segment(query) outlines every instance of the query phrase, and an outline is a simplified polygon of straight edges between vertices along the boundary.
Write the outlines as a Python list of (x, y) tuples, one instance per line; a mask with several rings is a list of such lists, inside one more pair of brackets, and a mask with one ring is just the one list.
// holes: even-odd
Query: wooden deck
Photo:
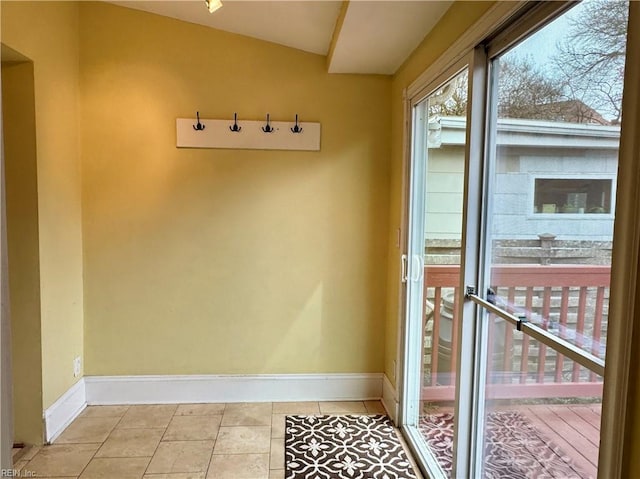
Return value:
[(598, 452), (599, 448), (601, 408), (600, 403), (590, 405), (557, 405), (513, 406), (509, 408), (520, 412), (524, 416), (548, 439), (556, 445), (580, 467), (588, 476), (597, 477)]
[[(536, 428), (540, 437), (560, 448), (563, 454), (572, 460), (582, 473), (584, 478), (597, 478), (598, 455), (600, 432), (601, 404), (564, 405), (560, 404), (548, 404), (546, 405), (519, 405), (495, 406), (490, 410), (495, 412), (506, 411), (518, 411), (532, 425)], [(452, 408), (447, 406), (436, 409), (442, 413), (453, 413)]]
[[(549, 460), (539, 461), (540, 467), (548, 467), (552, 476), (566, 476), (572, 469), (584, 478), (596, 477), (600, 434), (601, 405), (597, 404), (556, 404), (558, 399), (597, 398), (602, 396), (603, 379), (511, 327), (499, 327), (499, 322), (489, 321), (489, 350), (498, 354), (489, 356), (486, 398), (493, 412), (516, 411), (527, 421), (509, 431), (493, 428), (487, 436), (491, 447), (497, 446), (499, 453), (510, 454), (525, 464), (530, 459), (541, 457), (540, 451), (549, 454)], [(610, 266), (600, 265), (522, 265), (492, 264), (490, 284), (504, 308), (513, 314), (535, 323), (596, 356), (603, 357), (608, 321), (608, 305)], [(455, 400), (455, 378), (459, 329), (460, 273), (458, 265), (426, 265), (424, 272), (424, 291), (425, 307), (423, 319), (422, 389), (421, 396), (428, 431), (440, 431), (447, 439), (440, 443), (441, 464), (452, 464), (447, 442), (453, 435), (450, 406)], [(518, 423), (517, 418), (496, 414), (505, 426), (511, 421)], [(450, 414), (446, 422), (438, 422), (440, 418), (427, 418), (432, 414)], [(501, 462), (491, 462), (492, 473), (503, 474), (495, 465)], [(537, 399), (538, 405), (517, 404)], [(525, 425), (529, 422), (537, 431), (532, 431)], [(514, 430), (527, 432), (519, 435), (512, 434)], [(545, 447), (543, 443), (551, 443), (554, 447)], [(527, 453), (528, 446), (536, 450)], [(493, 453), (488, 446), (488, 457)], [(434, 441), (434, 449), (440, 446)]]

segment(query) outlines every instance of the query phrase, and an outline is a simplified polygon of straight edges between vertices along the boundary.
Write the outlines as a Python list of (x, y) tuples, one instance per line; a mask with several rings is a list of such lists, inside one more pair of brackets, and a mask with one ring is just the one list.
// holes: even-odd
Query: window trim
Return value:
[[(473, 24), (440, 56), (406, 88), (405, 97), (408, 101), (412, 101), (421, 96), (427, 96), (424, 90), (434, 83), (443, 71), (449, 71), (456, 63), (467, 60), (474, 49), (513, 17), (523, 12), (528, 5), (524, 2), (499, 2), (495, 3), (492, 7)], [(404, 139), (410, 142), (410, 137)]]
[(580, 0), (570, 0), (552, 1), (528, 1), (526, 7), (518, 11), (518, 16), (506, 26), (498, 31), (494, 36), (485, 39), (485, 43), (487, 50), (487, 54), (489, 61), (502, 54), (528, 37), (544, 27), (554, 19), (560, 16), (566, 11), (577, 4)]

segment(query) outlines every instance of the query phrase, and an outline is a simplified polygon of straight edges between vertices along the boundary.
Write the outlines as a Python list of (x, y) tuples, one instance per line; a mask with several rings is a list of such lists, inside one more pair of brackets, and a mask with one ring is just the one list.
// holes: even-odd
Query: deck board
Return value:
[(600, 434), (599, 427), (594, 426), (591, 422), (587, 421), (578, 413), (576, 408), (564, 406), (548, 406), (548, 409), (554, 413), (560, 418), (562, 419), (582, 436), (589, 440), (596, 448), (599, 446), (600, 438)]
[[(587, 460), (592, 466), (596, 466), (598, 454), (598, 447), (583, 435), (580, 431), (568, 424), (563, 416), (559, 416), (551, 410), (545, 406), (532, 406), (528, 408), (532, 415), (536, 416), (539, 420), (547, 425), (548, 429), (547, 438), (553, 442), (561, 438), (565, 438), (571, 445), (571, 449), (564, 452), (577, 462), (583, 458)], [(527, 417), (532, 418), (528, 414)]]
[(559, 447), (587, 476), (597, 477), (597, 448), (586, 439), (575, 429), (567, 425), (565, 421), (544, 406), (530, 406), (518, 409), (534, 426), (547, 439)]
[(586, 406), (569, 406), (573, 411), (582, 417), (582, 419), (588, 422), (594, 426), (599, 433), (601, 420), (601, 415), (595, 412), (592, 407)]
[[(543, 404), (539, 405), (520, 405), (494, 406), (491, 411), (517, 411), (529, 421), (538, 431), (540, 437), (549, 441), (559, 448), (562, 454), (571, 459), (576, 466), (585, 477), (597, 477), (598, 452), (600, 435), (600, 416), (601, 406), (597, 404), (590, 404), (552, 405)], [(553, 471), (549, 471), (552, 476)]]

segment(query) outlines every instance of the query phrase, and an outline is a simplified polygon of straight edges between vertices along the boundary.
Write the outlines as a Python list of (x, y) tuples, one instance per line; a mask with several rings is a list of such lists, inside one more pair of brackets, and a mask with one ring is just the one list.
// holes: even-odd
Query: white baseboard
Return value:
[(84, 378), (87, 405), (187, 403), (224, 402), (320, 401), (381, 399), (383, 389), (383, 375), (379, 373), (365, 374), (295, 374), (273, 375), (194, 375), (174, 376), (170, 375), (148, 376), (88, 376)]
[(82, 411), (87, 406), (85, 384), (84, 378), (81, 378), (52, 405), (44, 411), (45, 437), (46, 444), (54, 441), (64, 430)]
[(396, 424), (398, 423), (398, 411), (399, 407), (398, 402), (397, 392), (386, 375), (386, 373), (383, 378), (382, 393), (382, 403), (392, 421)]

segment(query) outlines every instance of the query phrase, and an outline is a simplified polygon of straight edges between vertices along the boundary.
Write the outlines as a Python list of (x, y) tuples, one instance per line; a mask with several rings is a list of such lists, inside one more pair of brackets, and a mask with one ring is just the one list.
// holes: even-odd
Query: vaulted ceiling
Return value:
[(240, 34), (280, 44), (329, 57), (328, 68), (329, 73), (360, 73), (393, 74), (448, 9), (452, 1), (353, 0), (349, 2), (331, 1), (296, 0), (280, 1), (223, 0), (223, 7), (213, 13), (209, 13), (203, 0), (112, 1), (112, 3), (222, 30)]

